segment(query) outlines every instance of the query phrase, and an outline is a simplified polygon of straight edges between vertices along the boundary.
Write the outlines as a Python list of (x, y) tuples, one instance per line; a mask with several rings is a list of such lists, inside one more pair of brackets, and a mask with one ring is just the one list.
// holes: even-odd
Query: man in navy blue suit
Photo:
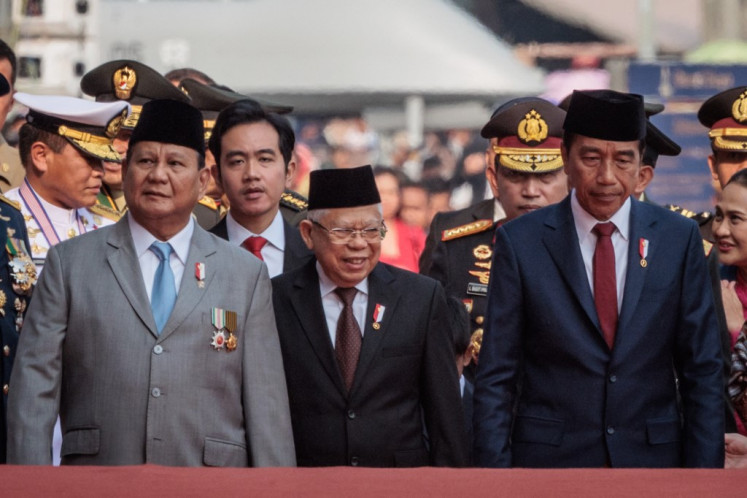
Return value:
[(605, 90), (574, 92), (566, 118), (561, 151), (572, 191), (564, 201), (521, 217), (497, 229), (492, 271), (501, 276), (490, 280), (489, 305), (474, 394), (475, 463), (482, 467), (723, 467), (723, 381), (718, 330), (698, 226), (686, 218), (631, 198), (638, 181), (645, 134), (645, 119), (642, 97)]

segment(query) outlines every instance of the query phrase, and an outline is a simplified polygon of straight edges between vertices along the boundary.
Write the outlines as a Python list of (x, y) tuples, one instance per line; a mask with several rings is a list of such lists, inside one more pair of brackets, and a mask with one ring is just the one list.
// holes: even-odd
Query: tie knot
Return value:
[(267, 241), (266, 239), (260, 236), (249, 236), (242, 244), (246, 249), (253, 253), (258, 253), (266, 245)]
[(603, 223), (596, 224), (592, 231), (598, 236), (605, 236), (609, 237), (616, 230), (616, 226), (611, 222), (607, 222)]
[(149, 249), (158, 257), (160, 261), (168, 260), (173, 249), (170, 243), (164, 242), (155, 242), (151, 244)]
[(355, 287), (349, 288), (345, 288), (337, 287), (334, 292), (337, 294), (346, 306), (350, 306), (352, 303), (358, 291)]

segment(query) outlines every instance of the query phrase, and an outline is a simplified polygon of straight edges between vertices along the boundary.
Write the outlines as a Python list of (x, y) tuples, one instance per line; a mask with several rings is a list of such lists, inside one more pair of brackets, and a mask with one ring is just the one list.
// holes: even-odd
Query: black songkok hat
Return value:
[(200, 111), (188, 103), (174, 100), (162, 99), (164, 100), (151, 100), (143, 105), (141, 114), (137, 125), (134, 129), (129, 144), (131, 149), (135, 143), (142, 141), (150, 141), (173, 144), (191, 148), (203, 155), (205, 154), (203, 120)]
[(654, 167), (660, 155), (671, 156), (677, 156), (681, 151), (681, 147), (656, 127), (649, 121), (647, 121), (646, 145), (642, 160), (642, 164)]
[(643, 139), (646, 134), (646, 118), (644, 110), (643, 99), (640, 95), (623, 93), (610, 90), (589, 90), (583, 91), (575, 90), (572, 94), (564, 124), (564, 131), (597, 139), (615, 141), (633, 141)]
[(355, 207), (379, 204), (381, 200), (376, 185), (371, 165), (366, 165), (361, 167), (346, 169), (330, 169), (311, 171), (308, 201), (308, 210)]
[(0, 74), (0, 96), (3, 96), (9, 93), (10, 89), (10, 86), (7, 80), (4, 75)]

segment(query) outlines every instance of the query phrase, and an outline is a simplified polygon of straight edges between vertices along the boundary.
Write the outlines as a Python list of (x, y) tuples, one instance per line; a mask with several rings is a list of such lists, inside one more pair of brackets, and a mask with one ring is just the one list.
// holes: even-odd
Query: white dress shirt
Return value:
[[(333, 347), (335, 346), (337, 325), (341, 313), (344, 307), (344, 304), (340, 297), (334, 292), (337, 287), (324, 272), (318, 261), (316, 267), (318, 274), (323, 307), (327, 325)], [(358, 291), (353, 301), (353, 313), (362, 335), (365, 333), (365, 318), (368, 302), (368, 279), (366, 278), (355, 286)]]
[(233, 218), (230, 209), (226, 218), (227, 233), (229, 242), (240, 246), (248, 237), (255, 236), (260, 236), (264, 238), (268, 241), (261, 249), (261, 253), (264, 261), (267, 266), (270, 278), (280, 275), (283, 271), (285, 240), (284, 224), (281, 212), (278, 210), (273, 220), (266, 230), (259, 234), (255, 234), (241, 225)]
[[(629, 197), (621, 207), (608, 221), (613, 222), (617, 229), (611, 236), (615, 257), (615, 262), (618, 314), (621, 309), (626, 278), (628, 259), (631, 201)], [(593, 257), (596, 247), (597, 237), (592, 231), (596, 224), (601, 223), (581, 207), (576, 197), (576, 190), (573, 189), (571, 199), (571, 205), (574, 222), (578, 237), (582, 256), (590, 288), (594, 295), (593, 268)]]
[(498, 198), (494, 198), (494, 205), (493, 222), (497, 222), (505, 219), (507, 215), (501, 203)]
[[(152, 243), (159, 240), (134, 220), (129, 213), (127, 217), (130, 230), (133, 239), (136, 255), (138, 259), (149, 301), (151, 297), (154, 279), (160, 260), (154, 252), (149, 250)], [(191, 216), (186, 226), (169, 240), (159, 242), (167, 242), (171, 244), (172, 250), (169, 261), (174, 277), (177, 295), (179, 290), (189, 252), (191, 240), (194, 230), (194, 221)]]

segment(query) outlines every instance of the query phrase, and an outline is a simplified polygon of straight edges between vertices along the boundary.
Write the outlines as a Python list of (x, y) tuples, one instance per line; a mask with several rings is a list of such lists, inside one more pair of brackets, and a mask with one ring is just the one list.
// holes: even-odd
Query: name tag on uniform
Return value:
[(467, 294), (470, 295), (487, 296), (488, 290), (488, 285), (484, 284), (474, 283), (468, 283)]

